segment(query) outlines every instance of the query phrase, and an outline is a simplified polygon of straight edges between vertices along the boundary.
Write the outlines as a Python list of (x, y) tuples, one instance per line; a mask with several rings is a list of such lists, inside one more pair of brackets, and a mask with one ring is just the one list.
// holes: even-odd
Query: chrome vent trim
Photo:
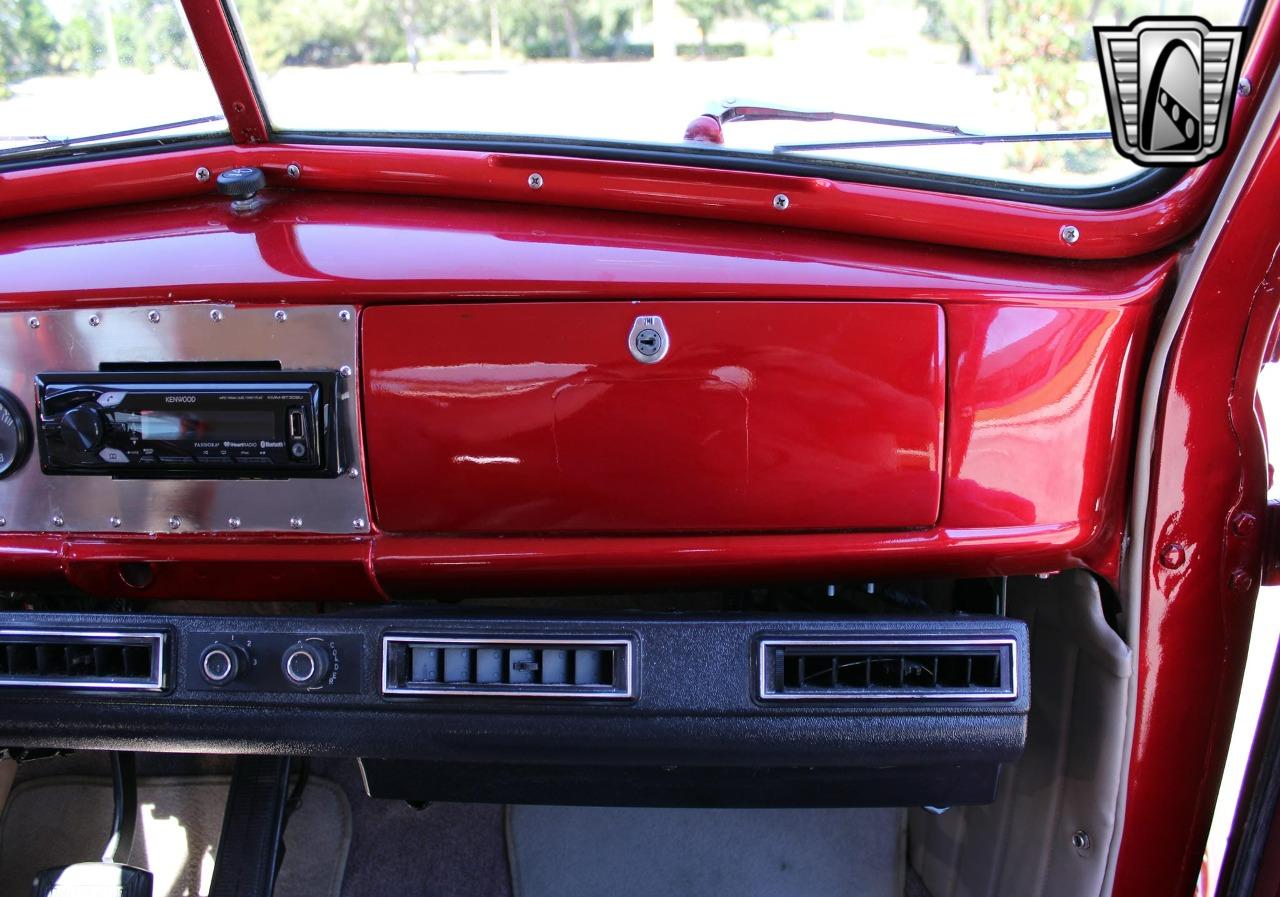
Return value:
[[(159, 692), (167, 688), (166, 655), (168, 636), (164, 631), (117, 631), (15, 628), (0, 630), (0, 688), (100, 690), (114, 692)], [(134, 648), (148, 653), (139, 655)]]
[[(905, 701), (909, 702), (1002, 701), (1016, 700), (1019, 695), (1019, 653), (1016, 638), (895, 639), (873, 638), (829, 639), (764, 639), (759, 642), (757, 697), (763, 701)], [(893, 659), (977, 655), (997, 657), (1000, 683), (994, 686), (950, 685), (937, 684), (937, 670), (934, 671), (934, 686), (872, 683), (869, 670), (865, 686), (842, 683), (833, 675), (830, 686), (793, 688), (787, 685), (785, 672), (780, 676), (777, 663), (790, 655)]]
[[(424, 635), (385, 635), (382, 640), (382, 695), (387, 696), (470, 696), (593, 699), (629, 699), (635, 696), (634, 643), (626, 638), (579, 639), (533, 638), (465, 638)], [(602, 671), (607, 658), (609, 675), (602, 674), (594, 678), (609, 681), (548, 683), (544, 682), (479, 681), (478, 659), (484, 651), (489, 658), (496, 651), (501, 656), (502, 679), (510, 680), (512, 651), (530, 654), (537, 669), (520, 671), (538, 674), (531, 679), (542, 679), (545, 675), (546, 652), (564, 652), (567, 663), (576, 665), (585, 654), (600, 661)], [(442, 674), (434, 681), (415, 676), (412, 668), (414, 651), (440, 651), (439, 663)], [(451, 681), (443, 674), (444, 652), (452, 652), (452, 657), (470, 664), (468, 675)]]

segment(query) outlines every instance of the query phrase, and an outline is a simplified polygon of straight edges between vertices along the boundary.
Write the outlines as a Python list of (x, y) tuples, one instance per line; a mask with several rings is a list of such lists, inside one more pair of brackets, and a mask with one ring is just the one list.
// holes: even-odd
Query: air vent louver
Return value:
[(158, 691), (165, 687), (164, 664), (165, 633), (156, 632), (98, 632), (67, 630), (0, 630), (0, 687), (93, 689)]
[(627, 698), (632, 696), (631, 643), (626, 640), (570, 640), (480, 639), (470, 640), (421, 636), (386, 636), (383, 641), (383, 693), (390, 695), (469, 695), (592, 698)]
[(1012, 699), (1017, 697), (1016, 646), (1014, 640), (901, 640), (799, 641), (764, 640), (760, 644), (760, 698), (767, 700), (937, 700)]

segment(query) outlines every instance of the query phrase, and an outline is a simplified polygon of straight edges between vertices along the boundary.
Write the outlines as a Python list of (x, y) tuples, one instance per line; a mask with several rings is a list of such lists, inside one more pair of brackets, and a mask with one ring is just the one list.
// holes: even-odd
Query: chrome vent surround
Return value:
[(929, 701), (1013, 700), (1018, 697), (1017, 643), (1013, 638), (971, 639), (865, 639), (813, 640), (764, 639), (759, 644), (759, 697), (763, 700), (807, 700), (848, 701), (875, 700)]
[(524, 639), (435, 637), (423, 635), (389, 635), (383, 637), (382, 693), (389, 696), (480, 696), (626, 699), (634, 696), (634, 647), (630, 639)]
[(2, 629), (0, 633), (0, 687), (79, 689), (110, 691), (162, 691), (167, 685), (165, 653), (167, 636), (164, 632), (143, 632), (70, 630)]

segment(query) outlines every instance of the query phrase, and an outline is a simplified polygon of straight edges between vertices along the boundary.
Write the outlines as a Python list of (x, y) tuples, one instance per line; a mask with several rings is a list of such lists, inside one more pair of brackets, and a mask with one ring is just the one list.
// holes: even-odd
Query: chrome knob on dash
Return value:
[(289, 647), (284, 653), (281, 666), (285, 678), (293, 685), (300, 688), (313, 688), (321, 685), (327, 681), (332, 667), (332, 661), (328, 651), (324, 645), (313, 641), (301, 641)]
[(238, 646), (215, 642), (205, 648), (200, 657), (200, 668), (202, 676), (211, 684), (217, 686), (227, 685), (240, 677), (249, 665), (249, 658), (245, 649)]

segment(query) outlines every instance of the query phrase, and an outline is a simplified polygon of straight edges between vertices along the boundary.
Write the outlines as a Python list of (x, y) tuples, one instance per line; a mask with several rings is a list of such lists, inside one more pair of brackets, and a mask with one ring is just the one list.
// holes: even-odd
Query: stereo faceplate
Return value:
[(249, 479), (220, 478), (180, 479), (143, 479), (109, 476), (49, 476), (32, 460), (0, 481), (0, 517), (4, 532), (177, 533), (237, 531), (246, 532), (359, 533), (370, 531), (361, 453), (358, 372), (358, 314), (350, 306), (234, 306), (209, 302), (155, 307), (97, 308), (0, 314), (0, 386), (19, 398), (33, 422), (37, 420), (35, 377), (45, 371), (113, 371), (125, 367), (278, 364), (283, 372), (337, 371), (333, 410), (339, 441), (334, 469), (339, 475), (326, 478)]

